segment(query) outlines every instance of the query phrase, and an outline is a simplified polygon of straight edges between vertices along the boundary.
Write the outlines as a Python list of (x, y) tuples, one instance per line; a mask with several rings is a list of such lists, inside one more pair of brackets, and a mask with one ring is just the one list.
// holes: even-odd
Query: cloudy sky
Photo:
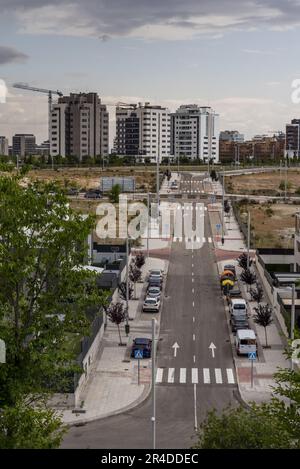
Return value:
[[(97, 91), (105, 103), (145, 101), (166, 105), (173, 111), (182, 103), (195, 103), (212, 106), (221, 116), (221, 129), (238, 129), (247, 136), (282, 129), (291, 118), (300, 116), (300, 105), (291, 102), (291, 82), (300, 77), (300, 0), (259, 0), (255, 1), (215, 0), (0, 0), (1, 13), (0, 20), (1, 35), (0, 44), (0, 93), (7, 86), (6, 103), (0, 95), (0, 135), (12, 136), (15, 132), (35, 133), (39, 142), (47, 138), (47, 96), (11, 88), (14, 82), (25, 82), (38, 87), (58, 89), (67, 94), (72, 91)], [(111, 106), (111, 128), (113, 128), (114, 108)]]

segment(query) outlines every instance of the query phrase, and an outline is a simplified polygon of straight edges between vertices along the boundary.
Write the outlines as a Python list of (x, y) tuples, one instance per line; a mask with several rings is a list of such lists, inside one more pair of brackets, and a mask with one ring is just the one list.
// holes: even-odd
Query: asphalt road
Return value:
[[(156, 395), (157, 417), (157, 448), (190, 448), (195, 441), (195, 427), (205, 416), (208, 411), (214, 409), (220, 410), (235, 401), (234, 392), (237, 388), (231, 349), (226, 321), (223, 301), (220, 290), (213, 248), (212, 244), (206, 242), (201, 249), (187, 249), (184, 242), (172, 243), (168, 277), (166, 286), (157, 356), (157, 374)], [(80, 427), (72, 427), (65, 437), (62, 448), (151, 448), (151, 397), (139, 406), (123, 414), (92, 422)], [(211, 237), (207, 210), (205, 216), (205, 238)], [(179, 346), (175, 358), (173, 345), (176, 341)], [(211, 342), (215, 345), (215, 349), (210, 349)]]

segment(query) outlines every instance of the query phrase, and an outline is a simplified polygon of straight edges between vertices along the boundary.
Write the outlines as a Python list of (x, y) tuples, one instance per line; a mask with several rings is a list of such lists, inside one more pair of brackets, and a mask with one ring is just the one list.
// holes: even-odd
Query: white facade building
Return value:
[(158, 156), (160, 161), (164, 158), (169, 158), (170, 154), (170, 111), (166, 108), (159, 106), (153, 106), (148, 103), (143, 104), (139, 103), (138, 105), (134, 104), (129, 106), (118, 106), (116, 109), (116, 127), (115, 150), (118, 155), (132, 157), (142, 160), (146, 158), (152, 162), (156, 162)]
[(191, 105), (182, 105), (175, 113), (171, 114), (171, 153), (175, 158), (182, 157), (186, 157), (190, 159), (198, 159), (206, 161), (213, 159), (215, 163), (219, 163), (219, 115), (214, 112), (210, 107), (201, 107), (193, 104)]
[(68, 155), (74, 155), (78, 157), (80, 161), (85, 157), (89, 156), (94, 157), (98, 155), (107, 156), (109, 151), (109, 116), (105, 105), (101, 104), (99, 96), (95, 93), (82, 93), (78, 94), (72, 94), (67, 97), (62, 97), (58, 99), (58, 103), (52, 106), (50, 125), (50, 132), (51, 136), (50, 147), (50, 152), (52, 156), (60, 155), (64, 157)]
[(0, 136), (0, 155), (3, 156), (8, 156), (9, 152), (8, 139), (4, 136)]

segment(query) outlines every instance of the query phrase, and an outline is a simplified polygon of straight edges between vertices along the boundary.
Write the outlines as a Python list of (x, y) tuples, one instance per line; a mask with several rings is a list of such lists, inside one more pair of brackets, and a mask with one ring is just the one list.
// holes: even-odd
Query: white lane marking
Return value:
[(215, 368), (215, 374), (216, 384), (222, 384), (222, 374), (221, 369), (217, 368)]
[(196, 384), (194, 384), (194, 423), (195, 431), (198, 427), (197, 416), (197, 397), (196, 388)]
[(206, 238), (204, 236), (203, 238), (203, 243), (207, 242), (206, 241)]
[(192, 283), (194, 283), (194, 278), (192, 278)]
[(180, 377), (179, 379), (180, 383), (186, 383), (186, 368), (180, 368)]
[(194, 265), (192, 262), (192, 267), (193, 269)]
[(163, 379), (163, 370), (164, 372), (163, 368), (158, 368), (157, 370), (156, 379), (156, 383), (161, 383)]
[(205, 384), (209, 384), (210, 382), (210, 372), (209, 368), (203, 368), (203, 379)]
[(195, 304), (193, 300), (192, 306), (195, 307)]
[(210, 243), (212, 243), (212, 238), (210, 236), (208, 239), (209, 244)]
[(174, 379), (175, 369), (173, 368), (169, 368), (168, 371), (168, 383), (174, 383)]
[(193, 324), (195, 321), (195, 317), (193, 317)]
[(195, 364), (196, 359), (195, 354), (193, 357), (193, 361)]
[(207, 207), (205, 206), (204, 210), (207, 211)]
[(233, 371), (231, 368), (227, 368), (226, 370), (227, 374), (227, 378), (228, 384), (233, 384), (235, 383)]
[(192, 293), (194, 293), (194, 287), (192, 290)]
[(192, 276), (194, 276), (194, 272), (192, 272)]
[(195, 341), (195, 334), (193, 334), (193, 341)]
[(198, 368), (192, 368), (192, 384), (198, 384)]

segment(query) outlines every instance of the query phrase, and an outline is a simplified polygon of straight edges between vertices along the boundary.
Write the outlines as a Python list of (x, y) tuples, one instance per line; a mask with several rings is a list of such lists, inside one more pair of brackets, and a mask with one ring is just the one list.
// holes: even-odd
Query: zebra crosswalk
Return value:
[[(185, 239), (185, 241), (197, 243), (199, 243), (201, 242), (201, 238), (200, 237), (196, 237), (196, 238), (189, 238)], [(203, 237), (202, 240), (203, 243), (212, 243), (212, 238), (210, 237)], [(176, 242), (182, 242), (183, 240), (183, 238), (181, 237), (173, 237), (173, 241)]]
[(231, 384), (229, 385), (235, 384), (235, 377), (234, 372), (232, 368), (227, 368), (223, 369), (219, 368), (205, 368), (201, 369), (197, 368), (193, 368), (189, 369), (185, 368), (164, 368), (158, 367), (156, 374), (156, 383), (159, 384)]

